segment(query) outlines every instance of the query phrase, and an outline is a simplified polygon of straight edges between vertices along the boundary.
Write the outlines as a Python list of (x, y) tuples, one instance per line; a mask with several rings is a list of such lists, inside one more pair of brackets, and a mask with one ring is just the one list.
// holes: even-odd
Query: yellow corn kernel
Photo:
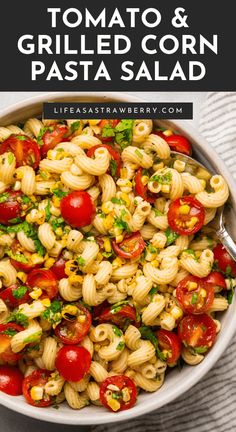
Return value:
[(56, 196), (54, 195), (52, 198), (53, 205), (58, 208), (60, 208), (60, 199)]
[(128, 402), (130, 399), (130, 393), (128, 388), (126, 387), (122, 389), (122, 397), (124, 402)]
[(164, 193), (169, 193), (170, 191), (170, 185), (165, 184), (161, 186), (161, 191)]
[(122, 259), (119, 257), (118, 257), (114, 259), (112, 263), (112, 265), (114, 269), (117, 268), (121, 267), (123, 263)]
[(61, 236), (63, 235), (63, 231), (61, 227), (58, 227), (55, 231), (56, 235)]
[(152, 266), (154, 267), (158, 267), (159, 266), (159, 262), (156, 260), (152, 260), (154, 261), (151, 261)]
[(69, 281), (72, 285), (75, 284), (82, 284), (83, 280), (83, 277), (81, 275), (71, 274), (68, 279), (69, 279)]
[(182, 205), (181, 205), (179, 209), (179, 213), (185, 215), (189, 214), (190, 210), (190, 206), (186, 204)]
[(36, 253), (35, 253), (31, 255), (31, 260), (33, 264), (40, 264), (44, 262), (44, 258), (39, 255)]
[(128, 195), (126, 193), (122, 192), (121, 194), (121, 198), (126, 202), (127, 208), (130, 204), (130, 199)]
[(198, 285), (196, 282), (189, 281), (187, 284), (187, 287), (188, 291), (191, 291), (196, 289)]
[(90, 119), (88, 122), (90, 126), (95, 126), (102, 120), (100, 119)]
[(66, 318), (67, 314), (74, 316), (77, 316), (78, 312), (78, 308), (74, 305), (65, 305), (67, 306), (63, 307), (62, 312), (62, 314), (61, 312), (63, 318)]
[(35, 401), (39, 401), (43, 399), (43, 396), (44, 390), (42, 386), (33, 386), (30, 390), (30, 394), (31, 398)]
[(207, 294), (206, 290), (202, 288), (200, 291), (200, 294), (202, 298), (204, 298), (208, 295)]
[(16, 179), (21, 180), (23, 177), (23, 173), (21, 171), (17, 171), (16, 174)]
[(176, 321), (177, 319), (182, 318), (183, 314), (183, 312), (181, 308), (177, 306), (174, 306), (171, 310), (171, 314)]
[(36, 300), (37, 299), (42, 295), (42, 291), (41, 288), (36, 288), (34, 289), (33, 290), (33, 291), (29, 293), (29, 295), (32, 299)]
[(101, 252), (99, 252), (97, 256), (96, 261), (100, 262), (101, 261), (102, 261), (104, 257), (103, 256)]
[(120, 171), (120, 178), (123, 179), (127, 178), (127, 169), (126, 168), (122, 168)]
[(200, 182), (203, 188), (205, 189), (206, 187), (206, 181), (204, 179), (200, 179)]
[(78, 263), (74, 260), (68, 260), (67, 262), (66, 260), (65, 267), (65, 273), (68, 277), (69, 276), (78, 270)]
[(107, 403), (114, 412), (115, 410), (115, 412), (119, 410), (121, 405), (120, 404), (116, 399), (110, 398), (112, 399), (108, 399), (107, 402)]
[(27, 277), (26, 273), (22, 272), (17, 272), (17, 278), (21, 280), (21, 281), (25, 283), (27, 279)]
[(168, 129), (164, 131), (163, 134), (168, 137), (169, 136), (173, 135), (173, 134), (172, 130)]
[(106, 252), (111, 252), (112, 248), (111, 247), (111, 243), (109, 238), (105, 238), (103, 239), (104, 243), (103, 245)]
[(121, 243), (122, 242), (124, 238), (124, 234), (119, 234), (121, 235), (116, 236), (116, 243)]
[(113, 211), (114, 206), (112, 202), (110, 201), (106, 201), (108, 202), (103, 203), (101, 209), (104, 214), (108, 214)]
[(162, 162), (154, 164), (152, 168), (153, 168), (154, 171), (157, 171), (163, 168), (164, 168), (164, 164), (165, 163)]
[(123, 230), (120, 228), (116, 227), (115, 226), (114, 231), (115, 236), (118, 236), (122, 234)]
[(53, 160), (55, 157), (55, 150), (49, 150), (47, 153), (47, 158), (51, 160)]
[(149, 181), (149, 177), (144, 175), (144, 176), (141, 177), (141, 181), (143, 185), (147, 185), (148, 181)]
[(77, 321), (82, 324), (83, 323), (86, 321), (86, 316), (84, 315), (80, 315), (77, 317)]
[(186, 222), (186, 226), (189, 228), (193, 228), (195, 226), (199, 219), (195, 216), (194, 216), (192, 217), (191, 217), (190, 221), (188, 221)]
[(46, 307), (49, 307), (51, 304), (51, 302), (49, 298), (44, 298), (46, 299), (41, 300), (42, 305)]
[(114, 223), (114, 217), (109, 214), (104, 220), (103, 218), (103, 224), (106, 229), (111, 229)]
[(26, 216), (26, 220), (28, 223), (32, 223), (30, 214), (27, 214)]
[(45, 268), (49, 268), (52, 267), (56, 260), (55, 259), (50, 257), (51, 258), (46, 259), (45, 263), (44, 264)]

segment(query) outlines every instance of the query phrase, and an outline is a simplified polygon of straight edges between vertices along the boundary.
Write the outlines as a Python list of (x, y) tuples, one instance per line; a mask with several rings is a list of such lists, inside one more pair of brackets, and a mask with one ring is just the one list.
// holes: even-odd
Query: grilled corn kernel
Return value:
[(186, 222), (186, 226), (189, 228), (193, 228), (195, 226), (199, 219), (195, 216), (194, 216), (192, 217), (191, 217), (190, 221), (188, 221)]
[(36, 288), (34, 289), (33, 290), (33, 291), (29, 293), (29, 295), (32, 299), (36, 300), (37, 299), (42, 295), (42, 291), (41, 288)]
[(171, 310), (171, 314), (174, 318), (176, 320), (180, 318), (182, 318), (183, 314), (183, 312), (181, 308), (177, 306), (174, 306)]
[(41, 300), (42, 305), (46, 307), (49, 307), (51, 304), (51, 302), (49, 298), (44, 298), (46, 299)]
[(121, 267), (123, 262), (122, 263), (122, 259), (119, 257), (118, 257), (114, 259), (112, 263), (113, 269)]
[(200, 182), (203, 188), (205, 189), (206, 187), (206, 181), (204, 179), (200, 179)]
[(120, 171), (120, 177), (123, 179), (127, 178), (127, 173), (128, 173), (126, 168), (122, 168)]
[(114, 223), (114, 217), (109, 214), (104, 220), (103, 218), (103, 224), (106, 229), (111, 229)]
[(153, 168), (154, 171), (157, 171), (163, 168), (164, 168), (164, 164), (165, 163), (162, 162), (154, 164), (152, 168)]
[(27, 279), (27, 277), (26, 273), (22, 272), (17, 272), (17, 278), (21, 280), (21, 281), (25, 283)]
[(44, 390), (42, 386), (33, 386), (30, 391), (30, 395), (33, 400), (35, 401), (39, 401), (43, 399), (43, 396)]
[(100, 119), (90, 119), (88, 122), (90, 126), (95, 126), (102, 120)]
[(60, 199), (56, 196), (55, 195), (52, 197), (52, 201), (55, 207), (60, 208)]
[(167, 129), (167, 130), (164, 131), (163, 134), (168, 137), (169, 136), (173, 135), (173, 134), (172, 130)]
[(61, 236), (63, 235), (63, 231), (61, 227), (58, 227), (55, 231), (56, 235)]
[(198, 285), (196, 282), (192, 282), (190, 280), (187, 284), (187, 287), (188, 291), (191, 291), (196, 289)]
[(44, 258), (36, 253), (35, 253), (31, 255), (31, 260), (33, 264), (40, 264), (44, 262)]
[(101, 208), (103, 213), (106, 214), (108, 214), (113, 211), (114, 206), (112, 202), (110, 201), (106, 201), (108, 202), (103, 203)]
[(149, 177), (144, 175), (144, 176), (141, 177), (141, 181), (143, 185), (147, 185), (148, 181), (149, 181)]
[(202, 288), (200, 291), (200, 294), (202, 298), (204, 298), (208, 295), (207, 294), (206, 290)]
[(72, 285), (75, 284), (82, 284), (83, 280), (83, 277), (81, 275), (71, 274), (68, 279), (69, 279), (69, 281)]
[(86, 316), (84, 315), (79, 315), (77, 319), (78, 322), (82, 324), (83, 323), (86, 321)]
[(63, 318), (66, 318), (67, 314), (74, 316), (77, 316), (78, 312), (78, 308), (76, 306), (72, 305), (65, 305), (67, 306), (63, 307), (61, 314)]
[(130, 199), (128, 195), (126, 193), (122, 192), (120, 196), (126, 203), (127, 207), (130, 205)]
[(182, 205), (181, 205), (179, 209), (179, 213), (185, 215), (189, 214), (190, 210), (190, 206), (186, 204)]
[(116, 243), (121, 243), (122, 242), (124, 238), (124, 234), (119, 234), (121, 235), (116, 236)]
[(19, 181), (20, 180), (23, 178), (23, 173), (21, 171), (17, 171), (16, 173), (16, 177)]
[(154, 261), (151, 261), (152, 266), (157, 267), (158, 267), (159, 263), (157, 260), (152, 260)]
[(55, 259), (50, 257), (50, 258), (47, 259), (44, 264), (45, 267), (48, 268), (52, 267), (55, 262)]
[(103, 245), (106, 252), (111, 252), (112, 248), (111, 247), (111, 243), (109, 238), (105, 238), (103, 239), (104, 243)]
[(165, 184), (161, 186), (161, 191), (164, 193), (169, 193), (170, 191), (170, 185), (166, 184)]
[(110, 398), (112, 399), (108, 399), (107, 402), (107, 403), (114, 412), (115, 410), (115, 412), (119, 410), (121, 405), (120, 404), (116, 399)]
[(74, 260), (68, 260), (65, 264), (65, 273), (67, 276), (71, 276), (70, 275), (75, 273), (78, 269), (78, 263)]
[(118, 235), (122, 234), (123, 230), (120, 228), (116, 227), (115, 226), (114, 231), (115, 236), (120, 236)]

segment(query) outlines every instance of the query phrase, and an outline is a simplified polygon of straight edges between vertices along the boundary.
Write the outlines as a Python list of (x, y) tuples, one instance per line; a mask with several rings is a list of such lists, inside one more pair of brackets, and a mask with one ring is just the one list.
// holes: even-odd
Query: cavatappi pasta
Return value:
[[(168, 145), (175, 132), (155, 128), (151, 120), (86, 120), (48, 121), (32, 118), (23, 124), (0, 127), (0, 345), (3, 341), (7, 349), (0, 350), (0, 364), (17, 365), (24, 376), (23, 392), (27, 402), (35, 406), (48, 406), (66, 401), (72, 409), (81, 409), (89, 404), (102, 405), (113, 411), (131, 408), (136, 399), (137, 391), (155, 392), (164, 382), (165, 374), (181, 360), (190, 365), (199, 364), (213, 344), (221, 324), (215, 317), (216, 313), (227, 309), (236, 283), (236, 269), (230, 260), (226, 270), (221, 267), (217, 242), (211, 223), (218, 208), (227, 201), (230, 192), (223, 176), (210, 174), (202, 168), (196, 172), (185, 162), (171, 156), (171, 150), (179, 150)], [(184, 153), (190, 154), (190, 143), (184, 138)], [(73, 354), (75, 365), (68, 366), (68, 351)], [(182, 138), (175, 134), (175, 142)]]

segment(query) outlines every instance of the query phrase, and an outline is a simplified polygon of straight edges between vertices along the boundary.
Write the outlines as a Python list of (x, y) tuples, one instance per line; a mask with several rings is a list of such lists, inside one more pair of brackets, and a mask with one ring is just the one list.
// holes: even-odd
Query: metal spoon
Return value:
[[(226, 229), (224, 225), (224, 219), (225, 205), (218, 208), (213, 227), (215, 231), (216, 235), (224, 246), (232, 258), (236, 261), (236, 245), (234, 241)], [(172, 167), (175, 160), (179, 160), (186, 163), (187, 171), (194, 175), (196, 174), (199, 169), (204, 169), (208, 174), (213, 175), (217, 173), (208, 169), (203, 165), (191, 157), (178, 152), (172, 151), (170, 157), (167, 162), (167, 166), (169, 163)]]

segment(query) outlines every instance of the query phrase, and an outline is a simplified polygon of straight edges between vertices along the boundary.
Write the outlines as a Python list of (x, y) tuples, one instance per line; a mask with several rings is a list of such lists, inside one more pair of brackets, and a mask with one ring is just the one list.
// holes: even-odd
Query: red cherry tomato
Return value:
[(64, 346), (58, 351), (55, 364), (57, 369), (61, 375), (65, 380), (76, 382), (81, 380), (88, 372), (90, 368), (91, 362), (91, 356), (88, 350), (80, 346), (68, 345)]
[(15, 363), (22, 357), (22, 353), (14, 353), (11, 348), (11, 338), (16, 334), (19, 332), (24, 330), (25, 329), (21, 326), (14, 323), (8, 323), (6, 324), (0, 324), (0, 363)]
[(191, 156), (192, 152), (191, 145), (188, 139), (181, 135), (173, 134), (169, 136), (164, 136), (165, 141), (167, 142), (169, 146), (172, 151), (175, 151)]
[(7, 189), (2, 196), (5, 197), (3, 202), (0, 203), (0, 223), (5, 225), (9, 225), (15, 222), (10, 222), (16, 218), (17, 218), (21, 217), (21, 213), (22, 209), (21, 204), (21, 199), (22, 193), (19, 191), (14, 191), (10, 189)]
[(9, 138), (2, 143), (0, 147), (0, 155), (6, 152), (10, 152), (14, 153), (16, 160), (16, 168), (23, 165), (27, 165), (31, 166), (35, 170), (38, 168), (40, 160), (40, 151), (38, 146), (36, 142), (32, 140), (28, 137), (24, 135), (18, 135), (12, 134)]
[(128, 259), (132, 259), (137, 257), (141, 255), (145, 247), (145, 243), (140, 233), (139, 232), (135, 232), (130, 235), (127, 235), (121, 243), (116, 243), (116, 241), (112, 239), (112, 246), (116, 254), (123, 258)]
[[(121, 120), (115, 119), (102, 119), (98, 124), (98, 125), (102, 130), (105, 126), (109, 125), (112, 128), (114, 129), (120, 121)], [(114, 139), (114, 137), (103, 137), (101, 132), (101, 135), (97, 136), (103, 141), (101, 142), (112, 142)]]
[(157, 336), (159, 348), (163, 351), (164, 350), (168, 352), (168, 356), (167, 357), (166, 362), (168, 365), (172, 365), (177, 362), (180, 356), (181, 352), (181, 342), (178, 336), (173, 332), (167, 330), (161, 329), (157, 331)]
[(233, 276), (231, 277), (236, 277), (236, 262), (233, 260), (224, 247), (220, 242), (213, 250), (214, 256), (214, 258), (218, 266), (219, 270), (228, 275)]
[(100, 314), (95, 317), (95, 321), (96, 319), (101, 323), (105, 322), (109, 322), (114, 324), (121, 328), (126, 327), (130, 322), (134, 323), (134, 326), (138, 324), (136, 312), (136, 309), (132, 306), (125, 304), (121, 304), (117, 303), (119, 304), (110, 305), (106, 307), (101, 310)]
[(78, 344), (87, 334), (91, 326), (92, 318), (89, 310), (79, 303), (75, 303), (78, 309), (78, 314), (70, 320), (63, 319), (61, 323), (55, 328), (55, 333), (62, 343), (70, 345)]
[(41, 149), (41, 153), (44, 158), (46, 156), (48, 151), (52, 149), (58, 144), (62, 142), (63, 142), (63, 138), (67, 137), (69, 129), (68, 126), (64, 125), (56, 125), (54, 129), (55, 130), (50, 130), (46, 131), (42, 138), (42, 139), (44, 143)]
[(10, 308), (14, 308), (20, 305), (21, 304), (26, 303), (31, 300), (32, 300), (29, 295), (29, 288), (23, 285), (18, 284), (14, 284), (0, 291), (0, 297)]
[[(196, 199), (191, 196), (184, 196), (173, 201), (170, 205), (168, 212), (168, 222), (171, 229), (181, 235), (191, 235), (195, 233), (200, 230), (203, 225), (205, 217), (205, 212), (204, 208), (200, 202)], [(188, 208), (189, 210), (187, 214)]]
[(180, 281), (176, 289), (176, 296), (179, 302), (184, 309), (186, 313), (197, 314), (201, 314), (207, 312), (210, 308), (213, 302), (214, 298), (214, 288), (212, 285), (205, 282), (200, 278), (193, 276), (189, 275)]
[(80, 228), (91, 224), (95, 215), (96, 210), (92, 200), (90, 196), (87, 192), (83, 191), (75, 191), (62, 198), (60, 205), (61, 209), (61, 213), (66, 222), (73, 227)]
[(18, 271), (22, 271), (27, 273), (36, 268), (40, 266), (40, 264), (35, 265), (32, 261), (32, 254), (22, 247), (20, 243), (16, 240), (13, 241), (11, 248), (12, 254), (12, 258), (10, 259), (11, 263)]
[(121, 158), (119, 152), (112, 147), (111, 146), (111, 145), (102, 144), (100, 145), (96, 145), (90, 148), (87, 153), (87, 156), (92, 158), (94, 155), (96, 149), (102, 147), (107, 149), (111, 156), (113, 161), (115, 162), (114, 171), (112, 168), (112, 164), (110, 164), (110, 168), (109, 170), (110, 174), (114, 177), (114, 176), (118, 177), (120, 176), (121, 162)]
[(57, 295), (58, 291), (58, 282), (56, 277), (52, 271), (51, 270), (43, 269), (34, 269), (28, 274), (26, 283), (30, 288), (34, 288), (35, 287), (40, 288), (44, 291), (45, 291), (50, 300), (51, 299), (52, 299)]
[(227, 287), (226, 284), (225, 279), (221, 273), (216, 271), (215, 272), (211, 272), (208, 276), (202, 279), (203, 280), (207, 283), (212, 285), (215, 286), (221, 287), (224, 289), (228, 288)]
[(212, 346), (215, 341), (216, 335), (216, 325), (214, 321), (210, 316), (206, 314), (200, 315), (188, 315), (183, 318), (179, 324), (178, 329), (178, 334), (181, 340), (185, 346), (191, 347), (195, 349), (199, 352), (205, 352), (209, 350)]
[(149, 191), (147, 185), (144, 185), (142, 182), (143, 170), (141, 167), (137, 170), (135, 177), (134, 176), (135, 188), (135, 194), (141, 196), (143, 199), (152, 204), (154, 203), (158, 196), (154, 194)]
[(17, 367), (11, 366), (0, 366), (0, 391), (1, 391), (12, 396), (17, 396), (22, 394), (22, 384), (24, 376), (23, 375)]
[(51, 372), (47, 370), (41, 369), (40, 369), (33, 371), (31, 374), (24, 378), (22, 387), (23, 393), (24, 396), (27, 402), (31, 405), (39, 407), (45, 407), (49, 406), (53, 404), (55, 399), (53, 396), (52, 396), (47, 395), (44, 391), (42, 399), (38, 400), (34, 400), (31, 395), (31, 391), (32, 387), (36, 387), (35, 386), (44, 388), (48, 381), (51, 374)]
[(67, 277), (67, 275), (65, 273), (65, 264), (66, 262), (62, 256), (60, 257), (59, 257), (52, 267), (50, 269), (54, 274), (57, 278), (59, 280)]
[[(117, 411), (121, 411), (132, 408), (136, 402), (137, 396), (137, 389), (135, 383), (128, 377), (124, 375), (117, 375), (109, 377), (102, 382), (100, 386), (100, 400), (103, 405), (112, 412)], [(111, 399), (118, 401), (120, 408), (118, 405), (116, 409), (112, 409), (112, 405), (108, 402), (113, 400)], [(120, 390), (111, 390), (108, 386), (116, 386)], [(129, 400), (125, 401), (124, 399), (128, 399), (127, 394), (129, 395)]]

